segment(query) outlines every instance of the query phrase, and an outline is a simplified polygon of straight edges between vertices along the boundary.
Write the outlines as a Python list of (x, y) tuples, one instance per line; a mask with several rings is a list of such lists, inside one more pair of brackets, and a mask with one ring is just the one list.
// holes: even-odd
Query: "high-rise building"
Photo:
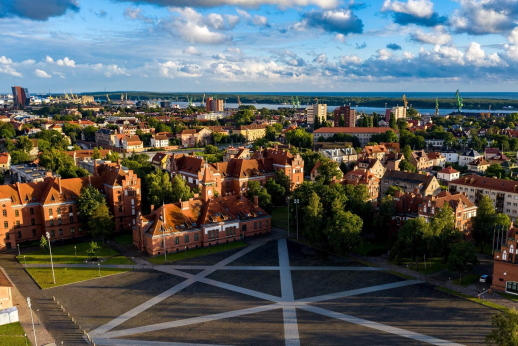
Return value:
[(13, 86), (12, 89), (14, 105), (16, 107), (24, 106), (28, 106), (30, 104), (30, 100), (29, 93), (27, 88), (23, 88), (19, 86)]
[[(349, 106), (343, 106), (339, 107), (334, 110), (334, 127), (355, 127), (356, 120), (356, 116), (355, 109), (353, 109)], [(342, 119), (342, 124), (341, 122)]]
[(306, 108), (307, 114), (307, 123), (311, 125), (315, 123), (315, 120), (317, 116), (318, 116), (320, 124), (321, 124), (327, 120), (327, 104), (313, 104)]
[(406, 117), (406, 109), (405, 107), (401, 107), (397, 106), (399, 107), (394, 107), (391, 109), (386, 109), (386, 117), (385, 121), (388, 123), (389, 122), (391, 113), (393, 113), (396, 120), (396, 121), (399, 119), (405, 119)]
[(224, 110), (224, 101), (220, 99), (215, 99), (211, 97), (209, 97), (206, 101), (206, 108), (207, 112), (223, 112)]

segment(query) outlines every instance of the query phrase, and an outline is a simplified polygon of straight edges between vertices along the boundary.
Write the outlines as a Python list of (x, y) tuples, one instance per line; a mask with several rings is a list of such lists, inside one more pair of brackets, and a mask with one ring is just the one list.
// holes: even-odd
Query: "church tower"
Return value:
[(205, 163), (205, 165), (203, 173), (203, 177), (200, 181), (201, 186), (202, 184), (201, 191), (201, 197), (204, 202), (206, 202), (213, 198), (214, 198), (214, 189), (216, 182), (216, 178), (215, 180), (214, 176), (207, 163)]

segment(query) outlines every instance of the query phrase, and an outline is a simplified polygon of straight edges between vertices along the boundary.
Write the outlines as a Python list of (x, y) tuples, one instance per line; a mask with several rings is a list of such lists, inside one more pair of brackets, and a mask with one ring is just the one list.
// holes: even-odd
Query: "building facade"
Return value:
[(317, 129), (313, 133), (313, 139), (315, 144), (321, 136), (324, 140), (333, 137), (335, 134), (340, 133), (347, 134), (358, 138), (362, 147), (365, 147), (371, 140), (371, 136), (379, 134), (384, 133), (391, 130), (397, 133), (397, 131), (389, 128), (373, 128), (347, 127), (325, 127)]
[(492, 285), (491, 287), (496, 290), (501, 291), (518, 296), (518, 228), (511, 225), (510, 229), (506, 232), (505, 236), (498, 237), (503, 240), (501, 241), (497, 238), (497, 247), (494, 253), (494, 264)]
[(433, 195), (437, 195), (441, 190), (439, 183), (434, 175), (405, 172), (401, 171), (387, 170), (381, 180), (380, 189), (380, 196), (383, 197), (390, 186), (397, 186), (403, 189), (404, 192), (411, 193), (418, 193), (424, 196)]
[(307, 116), (307, 122), (309, 125), (313, 125), (315, 123), (315, 119), (318, 117), (320, 124), (324, 123), (327, 119), (327, 104), (312, 104), (312, 105), (306, 108)]
[(350, 106), (344, 106), (346, 105), (339, 107), (334, 110), (334, 127), (341, 127), (339, 126), (348, 127), (355, 127), (356, 125), (356, 110), (351, 108)]

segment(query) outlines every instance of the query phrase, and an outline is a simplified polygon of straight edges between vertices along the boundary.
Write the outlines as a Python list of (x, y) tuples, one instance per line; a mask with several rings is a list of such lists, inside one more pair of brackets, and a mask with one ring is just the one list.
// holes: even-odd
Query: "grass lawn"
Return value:
[(507, 293), (503, 293), (497, 292), (497, 294), (506, 299), (513, 300), (511, 301), (518, 302), (518, 295), (509, 294)]
[(452, 281), (454, 284), (459, 285), (466, 287), (468, 286), (479, 279), (480, 277), (480, 275), (476, 274), (466, 274), (468, 275), (463, 275), (461, 278), (462, 282), (459, 281), (459, 279), (456, 279)]
[(496, 304), (493, 303), (486, 300), (479, 299), (447, 288), (445, 287), (437, 287), (436, 289), (440, 290), (459, 297), (469, 300), (473, 302), (487, 306), (498, 310), (505, 311), (507, 310), (507, 308), (503, 306)]
[[(483, 249), (483, 253), (487, 254), (488, 255), (493, 256), (492, 251), (493, 245), (492, 243), (490, 244), (485, 244)], [(478, 254), (480, 251), (480, 246), (475, 246), (475, 248)]]
[[(418, 272), (427, 275), (433, 274), (438, 272), (447, 268), (447, 264), (443, 262), (443, 258), (432, 258), (426, 260), (426, 270), (425, 267), (425, 263), (421, 261), (418, 264)], [(403, 267), (407, 267), (408, 264), (408, 269), (410, 269), (416, 271), (415, 265), (414, 261), (412, 267), (409, 261), (404, 262), (399, 266)]]
[[(167, 254), (167, 259), (168, 263), (169, 263), (189, 258), (197, 257), (213, 253), (215, 253), (248, 246), (243, 242), (238, 241), (234, 242), (231, 242), (209, 247), (190, 250), (186, 252), (170, 253)], [(154, 264), (159, 265), (164, 264), (164, 255), (158, 255), (158, 256), (147, 258), (148, 261)]]
[[(55, 268), (56, 284), (53, 284), (52, 272), (51, 268), (26, 268), (26, 270), (38, 284), (43, 289), (64, 285), (96, 278), (99, 278), (99, 269), (96, 267), (92, 268)], [(123, 272), (130, 271), (126, 269), (103, 268), (102, 264), (100, 270), (102, 276), (106, 276)]]
[(132, 245), (133, 243), (133, 238), (132, 234), (125, 234), (127, 235), (122, 235), (114, 237), (113, 240), (119, 244), (124, 245)]
[[(53, 262), (56, 264), (66, 264), (83, 263), (88, 257), (86, 252), (89, 247), (89, 243), (85, 242), (74, 245), (58, 246), (52, 246), (52, 252)], [(48, 252), (40, 249), (20, 256), (16, 256), (20, 263), (25, 264), (25, 259), (27, 264), (50, 264), (50, 256)], [(109, 262), (109, 264), (132, 264), (131, 260), (127, 259), (127, 262), (119, 263), (119, 261), (122, 261), (120, 254), (106, 245), (101, 251), (99, 257), (115, 257), (118, 259), (113, 263)], [(74, 254), (74, 247), (76, 247), (77, 255), (77, 259)]]
[[(279, 228), (287, 231), (288, 229), (288, 208), (287, 206), (285, 207), (276, 207), (271, 214), (271, 218), (272, 226), (273, 227)], [(296, 220), (290, 220), (290, 230), (293, 232), (297, 231), (296, 230), (296, 226), (294, 222)]]
[(0, 326), (0, 345), (5, 346), (25, 346), (27, 341), (27, 345), (31, 345), (30, 341), (24, 337), (25, 333), (19, 322), (15, 322), (17, 323), (13, 323)]
[(354, 249), (353, 248), (353, 252), (364, 256), (379, 256), (386, 252), (388, 249), (386, 245), (387, 244), (380, 244), (368, 242), (364, 242), (362, 246)]

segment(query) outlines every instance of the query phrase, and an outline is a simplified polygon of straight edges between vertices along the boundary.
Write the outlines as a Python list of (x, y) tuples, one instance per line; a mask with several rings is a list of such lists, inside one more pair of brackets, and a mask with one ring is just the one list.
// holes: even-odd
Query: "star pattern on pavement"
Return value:
[[(296, 310), (298, 308), (309, 312), (406, 338), (434, 345), (451, 346), (460, 344), (367, 320), (318, 307), (310, 304), (321, 302), (423, 283), (419, 280), (409, 280), (328, 294), (295, 300), (291, 272), (295, 270), (328, 271), (380, 271), (385, 269), (372, 267), (352, 267), (290, 266), (287, 243), (286, 239), (280, 239), (278, 242), (279, 266), (227, 266), (232, 262), (245, 255), (255, 250), (263, 244), (252, 245), (211, 266), (173, 265), (154, 266), (156, 270), (184, 278), (185, 280), (90, 332), (90, 336), (95, 345), (121, 346), (210, 346), (210, 344), (200, 344), (134, 340), (130, 339), (133, 335), (237, 317), (279, 309), (283, 311), (284, 337), (286, 346), (299, 346), (300, 342)], [(190, 318), (159, 323), (120, 330), (113, 329), (150, 308), (197, 282), (239, 293), (272, 302), (266, 305)], [(207, 276), (219, 270), (234, 270), (247, 271), (276, 270), (280, 271), (281, 289), (282, 295), (279, 297), (211, 279)], [(197, 269), (202, 271), (196, 274), (185, 272), (181, 269)]]

